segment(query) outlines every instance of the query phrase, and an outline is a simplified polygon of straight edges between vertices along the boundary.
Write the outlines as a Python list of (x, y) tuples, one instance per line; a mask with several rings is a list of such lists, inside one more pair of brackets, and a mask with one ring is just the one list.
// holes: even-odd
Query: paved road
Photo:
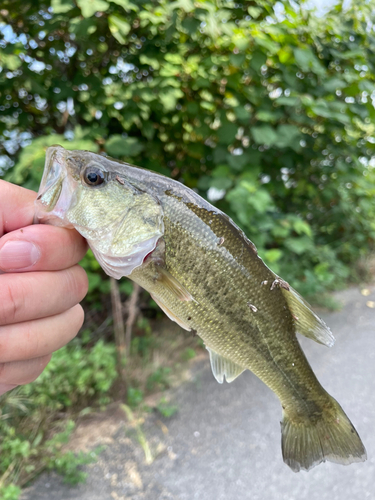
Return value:
[(193, 369), (193, 379), (175, 391), (173, 397), (180, 410), (175, 416), (161, 423), (156, 415), (151, 415), (144, 425), (145, 432), (153, 450), (158, 448), (160, 452), (151, 465), (145, 465), (143, 450), (126, 435), (126, 425), (120, 425), (97, 463), (86, 468), (89, 474), (87, 483), (76, 487), (64, 486), (56, 475), (43, 475), (24, 493), (23, 500), (242, 500), (362, 500), (375, 497), (375, 309), (370, 307), (375, 301), (375, 286), (369, 296), (363, 296), (356, 288), (337, 294), (344, 305), (340, 312), (322, 315), (336, 335), (336, 344), (331, 350), (306, 339), (301, 339), (301, 343), (318, 377), (325, 387), (341, 404), (355, 425), (367, 448), (368, 462), (345, 467), (329, 463), (320, 465), (308, 473), (293, 473), (282, 462), (280, 444), (280, 405), (271, 391), (250, 372), (246, 372), (231, 384), (218, 385), (210, 372), (207, 359)]

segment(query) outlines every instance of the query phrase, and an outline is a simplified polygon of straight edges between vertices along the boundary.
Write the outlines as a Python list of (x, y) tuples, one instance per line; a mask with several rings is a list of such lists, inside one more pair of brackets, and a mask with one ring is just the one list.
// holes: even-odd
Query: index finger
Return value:
[(0, 240), (0, 271), (11, 272), (38, 271), (52, 271), (64, 269), (71, 267), (80, 261), (87, 251), (87, 244), (83, 237), (75, 230), (49, 225), (38, 225), (38, 224), (7, 233)]
[(87, 250), (87, 243), (76, 230), (46, 225), (32, 225), (35, 210), (34, 203), (37, 193), (0, 180), (0, 275), (2, 272), (49, 271), (69, 268), (81, 260)]
[(33, 191), (17, 186), (2, 180), (0, 180), (0, 199), (1, 203), (0, 208), (0, 237), (7, 233), (32, 224), (35, 210), (34, 204), (37, 194)]

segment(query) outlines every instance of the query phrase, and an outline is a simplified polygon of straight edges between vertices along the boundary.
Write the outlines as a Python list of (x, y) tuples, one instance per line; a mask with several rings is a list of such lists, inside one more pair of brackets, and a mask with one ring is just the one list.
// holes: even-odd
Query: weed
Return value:
[(160, 414), (166, 418), (169, 418), (173, 416), (178, 410), (178, 406), (174, 405), (171, 405), (165, 397), (162, 397), (156, 407), (157, 411), (159, 411)]
[(0, 498), (3, 500), (18, 500), (21, 493), (21, 488), (13, 484), (9, 484), (9, 485), (2, 487), (0, 485)]
[(182, 361), (188, 361), (196, 357), (196, 351), (193, 349), (189, 347), (188, 347), (181, 353), (181, 357)]
[(146, 464), (150, 464), (153, 462), (154, 458), (151, 451), (149, 444), (145, 435), (142, 429), (140, 422), (135, 418), (134, 414), (129, 406), (123, 404), (122, 407), (127, 417), (129, 422), (134, 428), (136, 432), (136, 437), (144, 452)]
[(89, 402), (103, 398), (113, 383), (117, 375), (115, 367), (115, 346), (99, 341), (90, 349), (85, 348), (80, 340), (75, 341), (56, 352), (44, 372), (34, 383), (22, 386), (0, 397), (0, 433), (2, 437), (0, 444), (0, 499), (17, 500), (21, 486), (27, 483), (44, 469), (55, 469), (73, 484), (84, 480), (84, 474), (79, 470), (80, 466), (91, 462), (95, 459), (96, 453), (85, 454), (81, 453), (77, 455), (64, 451), (64, 446), (68, 441), (75, 425), (67, 416), (87, 406)]
[(170, 385), (169, 376), (171, 372), (171, 368), (167, 367), (158, 367), (148, 378), (146, 384), (147, 389), (150, 391), (157, 389), (167, 389)]
[(137, 406), (143, 401), (144, 395), (143, 391), (139, 389), (131, 387), (129, 387), (127, 393), (127, 400), (128, 404), (131, 408), (135, 408)]

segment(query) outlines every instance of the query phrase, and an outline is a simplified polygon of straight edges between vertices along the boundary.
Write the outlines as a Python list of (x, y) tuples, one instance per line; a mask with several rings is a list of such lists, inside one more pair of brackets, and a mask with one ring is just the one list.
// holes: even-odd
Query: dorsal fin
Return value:
[(298, 333), (319, 343), (329, 347), (333, 346), (335, 340), (333, 335), (329, 328), (322, 319), (317, 316), (312, 310), (310, 305), (290, 286), (289, 290), (281, 289), (283, 294), (287, 301), (290, 310), (294, 319), (297, 333)]
[(236, 379), (245, 369), (232, 361), (218, 354), (210, 348), (206, 347), (209, 352), (210, 356), (210, 361), (213, 374), (215, 378), (219, 383), (223, 383), (224, 379), (229, 383)]

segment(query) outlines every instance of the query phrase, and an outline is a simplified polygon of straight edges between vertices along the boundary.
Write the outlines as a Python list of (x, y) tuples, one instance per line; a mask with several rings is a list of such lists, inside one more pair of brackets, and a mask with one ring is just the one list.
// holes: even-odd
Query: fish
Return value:
[(308, 470), (322, 462), (329, 461), (345, 465), (366, 460), (366, 450), (356, 430), (337, 401), (325, 391), (314, 374), (297, 340), (297, 333), (326, 346), (333, 346), (334, 338), (329, 328), (313, 311), (308, 303), (284, 280), (267, 267), (259, 256), (255, 246), (229, 217), (183, 184), (154, 172), (88, 151), (67, 150), (58, 145), (47, 148), (45, 167), (36, 202), (35, 221), (76, 229), (87, 241), (100, 265), (107, 274), (117, 279), (126, 276), (145, 289), (170, 319), (176, 322), (184, 329), (200, 336), (208, 350), (213, 374), (219, 383), (232, 382), (245, 370), (249, 370), (262, 380), (278, 397), (282, 405), (281, 442), (283, 460), (293, 471)]

